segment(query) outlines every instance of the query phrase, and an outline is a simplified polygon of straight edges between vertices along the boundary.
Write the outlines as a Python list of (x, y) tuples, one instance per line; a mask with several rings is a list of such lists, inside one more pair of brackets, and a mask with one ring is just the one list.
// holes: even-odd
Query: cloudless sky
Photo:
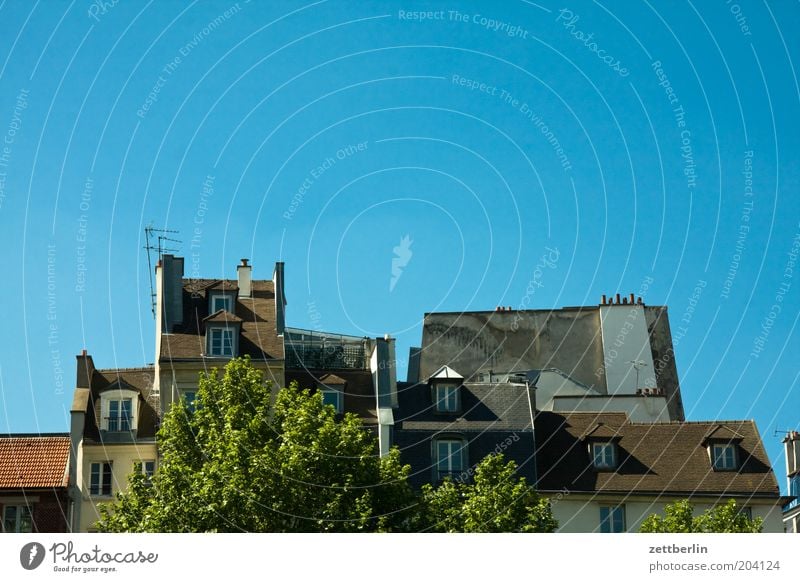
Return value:
[[(495, 309), (497, 305), (549, 308), (597, 304), (602, 293), (640, 293), (648, 304), (668, 305), (684, 402), (689, 420), (754, 418), (782, 484), (786, 480), (782, 447), (774, 431), (800, 428), (798, 369), (800, 299), (798, 159), (800, 96), (797, 77), (799, 8), (796, 2), (481, 2), (107, 2), (7, 1), (0, 6), (0, 237), (5, 290), (0, 375), (0, 432), (66, 431), (75, 378), (75, 355), (86, 347), (99, 367), (133, 367), (153, 362), (154, 343), (144, 226), (173, 229), (190, 276), (234, 278), (238, 259), (250, 257), (256, 278), (271, 278), (275, 260), (285, 260), (289, 325), (360, 335), (396, 335), (401, 371), (410, 346), (420, 345), (423, 312)], [(559, 259), (536, 270), (543, 254), (555, 251)]]

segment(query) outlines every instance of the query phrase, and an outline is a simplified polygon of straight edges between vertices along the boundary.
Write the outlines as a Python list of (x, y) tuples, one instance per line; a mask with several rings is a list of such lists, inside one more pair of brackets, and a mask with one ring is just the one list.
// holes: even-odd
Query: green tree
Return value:
[(221, 375), (216, 369), (200, 377), (194, 412), (181, 401), (166, 413), (157, 439), (161, 456), (158, 470), (150, 484), (134, 472), (126, 492), (117, 496), (117, 502), (101, 508), (100, 531), (167, 532), (230, 531), (312, 532), (321, 531), (400, 531), (408, 528), (416, 508), (416, 497), (407, 482), (410, 467), (401, 465), (397, 449), (382, 459), (377, 456), (376, 440), (352, 413), (338, 420), (332, 406), (324, 406), (321, 395), (293, 386), (279, 390), (273, 407), (272, 387), (246, 358), (232, 360)]
[(763, 520), (759, 517), (752, 519), (742, 512), (733, 499), (709, 509), (699, 515), (694, 516), (694, 508), (689, 500), (682, 500), (665, 506), (664, 515), (653, 514), (646, 518), (640, 527), (640, 531), (644, 533), (758, 533), (762, 532)]
[(426, 484), (422, 490), (422, 498), (417, 527), (425, 531), (446, 532), (553, 532), (559, 525), (553, 517), (549, 501), (539, 496), (523, 477), (516, 478), (516, 465), (513, 461), (505, 462), (502, 454), (494, 454), (486, 457), (476, 466), (473, 483), (457, 483), (447, 478), (438, 488)]

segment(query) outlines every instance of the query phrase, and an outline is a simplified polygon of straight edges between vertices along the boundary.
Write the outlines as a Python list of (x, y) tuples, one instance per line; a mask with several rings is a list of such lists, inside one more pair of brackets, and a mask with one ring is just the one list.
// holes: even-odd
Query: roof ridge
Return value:
[(117, 368), (96, 368), (95, 370), (96, 372), (105, 373), (121, 372), (132, 371), (154, 371), (154, 364), (149, 366), (141, 367)]

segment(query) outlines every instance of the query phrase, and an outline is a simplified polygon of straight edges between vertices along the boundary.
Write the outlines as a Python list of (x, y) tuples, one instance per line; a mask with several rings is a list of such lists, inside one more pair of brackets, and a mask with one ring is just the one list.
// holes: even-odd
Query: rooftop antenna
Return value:
[[(165, 243), (181, 243), (180, 240), (169, 238), (167, 234), (179, 233), (178, 230), (159, 229), (155, 228), (151, 225), (145, 226), (146, 243), (144, 247), (147, 253), (151, 303), (151, 311), (155, 319), (156, 313), (156, 294), (153, 281), (153, 264), (152, 253), (157, 252), (157, 261), (160, 261), (164, 252), (178, 252), (179, 249), (168, 248)], [(153, 241), (155, 236), (156, 242)]]
[(791, 430), (785, 430), (776, 428), (773, 433), (773, 437), (777, 437), (783, 435), (784, 438), (788, 437), (788, 436), (797, 431)]
[(627, 362), (631, 364), (635, 370), (636, 376), (636, 384), (635, 389), (638, 390), (639, 388), (639, 373), (640, 369), (646, 367), (647, 363), (641, 360), (632, 360)]

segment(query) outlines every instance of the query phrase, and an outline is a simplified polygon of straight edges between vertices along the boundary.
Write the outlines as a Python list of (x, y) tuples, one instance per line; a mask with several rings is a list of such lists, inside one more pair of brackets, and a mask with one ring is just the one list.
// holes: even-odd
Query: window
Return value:
[(228, 312), (233, 312), (232, 306), (233, 302), (233, 297), (230, 295), (217, 294), (219, 295), (213, 295), (211, 299), (212, 304), (211, 307), (211, 313), (215, 313), (221, 309)]
[(748, 520), (752, 520), (753, 519), (752, 508), (748, 506), (746, 506), (738, 509), (738, 514), (741, 515), (745, 516)]
[(90, 494), (95, 495), (99, 495), (110, 496), (112, 492), (112, 462), (97, 462), (91, 464), (90, 479)]
[(134, 471), (139, 473), (143, 473), (148, 483), (150, 482), (154, 474), (155, 470), (155, 461), (150, 460), (148, 461), (138, 461), (134, 462)]
[(458, 404), (458, 386), (452, 385), (437, 385), (435, 389), (436, 407), (437, 412), (457, 412), (459, 407)]
[(210, 342), (209, 351), (211, 356), (233, 356), (233, 328), (210, 328)]
[(436, 468), (439, 479), (449, 476), (454, 477), (464, 471), (465, 465), (465, 447), (463, 441), (452, 439), (447, 440), (439, 440), (435, 442)]
[(592, 454), (594, 466), (599, 469), (608, 469), (616, 467), (616, 445), (612, 442), (604, 442), (602, 443), (592, 443)]
[(109, 401), (108, 431), (113, 432), (127, 432), (131, 430), (132, 406), (132, 398), (125, 398), (123, 399), (115, 399)]
[(788, 494), (795, 497), (795, 499), (786, 504), (783, 509), (785, 511), (792, 508), (797, 507), (800, 503), (800, 474), (792, 476), (789, 480), (789, 489)]
[(3, 532), (8, 533), (31, 533), (33, 530), (33, 522), (31, 509), (27, 506), (23, 505), (5, 505), (3, 513)]
[(601, 533), (621, 533), (626, 531), (625, 524), (625, 509), (623, 505), (618, 506), (600, 506), (600, 529)]
[(196, 410), (196, 391), (185, 391), (181, 394), (185, 403), (186, 407), (191, 414)]
[(715, 470), (736, 470), (736, 452), (735, 445), (731, 444), (714, 444), (712, 447), (712, 463)]
[(324, 405), (333, 405), (337, 413), (341, 413), (343, 408), (342, 405), (342, 394), (339, 390), (322, 388), (321, 391)]

